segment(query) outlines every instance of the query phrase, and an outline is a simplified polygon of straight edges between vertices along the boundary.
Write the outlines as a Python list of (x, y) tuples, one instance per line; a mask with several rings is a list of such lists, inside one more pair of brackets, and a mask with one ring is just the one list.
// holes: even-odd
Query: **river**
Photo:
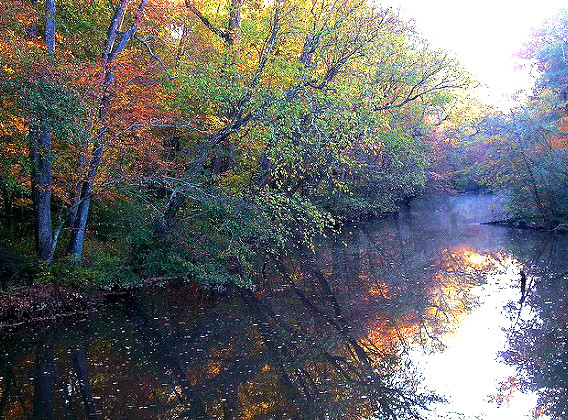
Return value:
[[(256, 291), (237, 291), (215, 299), (201, 299), (192, 288), (155, 289), (109, 303), (93, 314), (51, 321), (3, 332), (0, 341), (0, 419), (281, 419), (384, 419), (395, 418), (516, 420), (568, 418), (567, 400), (568, 244), (567, 236), (481, 224), (502, 217), (499, 198), (491, 195), (417, 198), (397, 215), (382, 220), (346, 226), (338, 236), (319, 241), (314, 252), (293, 250), (280, 264), (271, 263), (258, 275)], [(521, 291), (521, 270), (527, 282)]]

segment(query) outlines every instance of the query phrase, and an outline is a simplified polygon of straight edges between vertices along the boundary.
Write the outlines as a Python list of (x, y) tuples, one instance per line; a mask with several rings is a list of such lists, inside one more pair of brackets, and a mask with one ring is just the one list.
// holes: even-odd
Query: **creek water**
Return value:
[[(500, 199), (494, 196), (462, 196), (418, 198), (396, 216), (375, 222), (347, 225), (339, 235), (318, 242), (314, 252), (295, 250), (278, 263), (270, 262), (258, 276), (255, 291), (235, 291), (214, 300), (200, 300), (191, 288), (154, 289), (107, 304), (91, 315), (56, 320), (0, 333), (0, 419), (348, 419), (476, 419), (499, 420), (567, 418), (568, 268), (568, 237), (481, 224), (502, 217)], [(527, 281), (521, 291), (521, 276)]]

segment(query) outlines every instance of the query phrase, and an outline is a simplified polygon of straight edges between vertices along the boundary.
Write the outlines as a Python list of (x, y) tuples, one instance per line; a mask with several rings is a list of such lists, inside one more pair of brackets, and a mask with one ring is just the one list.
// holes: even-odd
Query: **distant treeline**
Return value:
[(472, 113), (461, 125), (442, 130), (437, 144), (444, 152), (436, 154), (436, 172), (455, 187), (469, 189), (479, 186), (506, 192), (509, 198), (508, 207), (515, 224), (567, 231), (568, 224), (568, 10), (561, 10), (556, 17), (545, 22), (532, 36), (520, 50), (518, 57), (523, 59), (536, 77), (533, 89), (508, 112), (485, 110), (476, 116)]

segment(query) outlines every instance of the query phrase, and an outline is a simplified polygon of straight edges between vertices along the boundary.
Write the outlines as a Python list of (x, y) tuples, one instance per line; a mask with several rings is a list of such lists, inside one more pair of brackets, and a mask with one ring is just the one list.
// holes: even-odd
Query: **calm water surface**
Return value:
[[(398, 216), (378, 222), (348, 226), (338, 238), (321, 241), (314, 252), (298, 252), (279, 263), (269, 263), (256, 281), (261, 285), (253, 292), (240, 291), (214, 302), (200, 302), (191, 290), (157, 290), (109, 304), (95, 314), (4, 332), (0, 337), (0, 418), (9, 419), (341, 419), (476, 419), (499, 420), (568, 418), (568, 345), (568, 237), (479, 224), (501, 217), (496, 197), (466, 195), (447, 198), (418, 199)], [(527, 278), (524, 298), (521, 292), (521, 269)]]

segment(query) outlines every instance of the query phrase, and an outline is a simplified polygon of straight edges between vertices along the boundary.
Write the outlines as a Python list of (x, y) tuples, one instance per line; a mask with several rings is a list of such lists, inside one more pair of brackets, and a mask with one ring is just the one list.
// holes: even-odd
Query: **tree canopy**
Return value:
[[(430, 48), (410, 24), (400, 19), (394, 11), (359, 0), (297, 2), (293, 0), (264, 2), (234, 0), (225, 2), (145, 0), (96, 1), (66, 0), (56, 1), (20, 0), (2, 2), (1, 60), (2, 140), (1, 182), (5, 234), (13, 236), (10, 246), (51, 271), (60, 264), (86, 265), (85, 280), (94, 281), (105, 267), (126, 259), (120, 281), (164, 275), (198, 278), (213, 284), (229, 279), (246, 284), (248, 268), (256, 256), (299, 243), (311, 244), (316, 236), (339, 227), (343, 221), (393, 211), (398, 203), (422, 191), (428, 159), (425, 141), (440, 115), (455, 107), (459, 94), (473, 85), (470, 77), (448, 53)], [(35, 236), (35, 248), (29, 247), (31, 233)]]

